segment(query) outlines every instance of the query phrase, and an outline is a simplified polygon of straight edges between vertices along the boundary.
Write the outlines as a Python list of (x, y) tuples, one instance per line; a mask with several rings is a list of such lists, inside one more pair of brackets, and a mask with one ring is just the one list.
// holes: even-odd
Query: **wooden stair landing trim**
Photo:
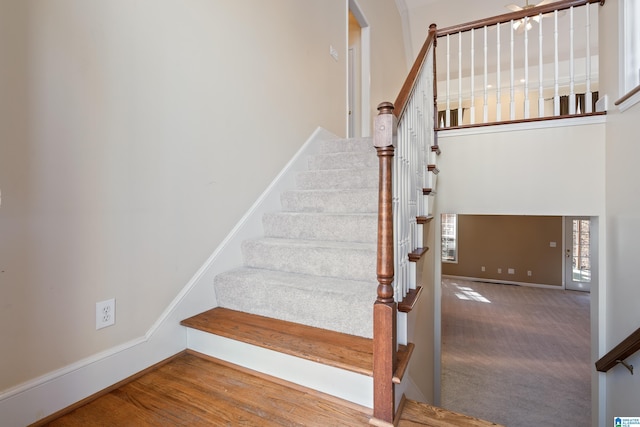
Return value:
[(433, 220), (433, 216), (431, 215), (427, 215), (429, 216), (417, 216), (416, 218), (417, 224), (425, 224)]
[[(366, 338), (342, 333), (248, 313), (218, 307), (182, 321), (182, 325), (188, 327), (304, 359), (368, 376), (373, 377), (373, 340)], [(398, 352), (398, 366), (406, 365), (411, 354), (406, 345), (400, 345)]]
[(416, 303), (419, 298), (423, 287), (419, 286), (415, 289), (409, 289), (407, 294), (402, 301), (398, 303), (398, 311), (401, 312), (407, 313), (411, 312)]
[(417, 248), (413, 251), (408, 254), (408, 258), (410, 262), (415, 262), (419, 261), (422, 257), (429, 249), (428, 247), (423, 247), (425, 248)]
[(505, 427), (505, 426), (454, 412), (427, 404), (414, 401), (407, 399), (403, 396), (394, 424), (398, 427), (414, 427), (418, 426), (437, 427)]

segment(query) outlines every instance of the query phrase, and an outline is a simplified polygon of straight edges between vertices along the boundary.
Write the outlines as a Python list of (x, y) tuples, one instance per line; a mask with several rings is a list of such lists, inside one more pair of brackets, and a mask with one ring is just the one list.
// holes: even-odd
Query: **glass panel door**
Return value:
[(566, 237), (565, 244), (565, 279), (566, 289), (572, 290), (589, 291), (592, 280), (592, 263), (591, 250), (592, 246), (591, 225), (591, 219), (582, 217), (566, 217), (565, 222)]

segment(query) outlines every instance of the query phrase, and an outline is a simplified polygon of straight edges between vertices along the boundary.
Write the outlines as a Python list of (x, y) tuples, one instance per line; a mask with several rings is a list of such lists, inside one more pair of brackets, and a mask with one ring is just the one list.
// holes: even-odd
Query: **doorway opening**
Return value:
[(582, 291), (590, 292), (592, 283), (597, 279), (593, 272), (597, 260), (593, 256), (596, 249), (597, 237), (593, 232), (595, 219), (588, 217), (565, 217), (565, 255), (564, 264), (565, 288), (569, 290)]
[(348, 86), (347, 91), (347, 137), (365, 137), (370, 136), (371, 118), (372, 114), (370, 104), (370, 27), (361, 9), (356, 0), (348, 0), (348, 56), (347, 79)]
[[(440, 213), (440, 232), (441, 282), (439, 304), (440, 337), (438, 343), (440, 384), (436, 393), (438, 401), (444, 408), (508, 425), (550, 425), (551, 421), (544, 418), (553, 416), (567, 425), (587, 425), (591, 416), (591, 307), (594, 301), (588, 291), (592, 283), (597, 287), (598, 267), (598, 217), (479, 215)], [(501, 407), (493, 401), (497, 396), (504, 403), (521, 396), (523, 400), (538, 401), (530, 410), (520, 410), (508, 405)], [(551, 409), (555, 402), (564, 401), (569, 394), (573, 405)], [(551, 369), (544, 362), (550, 359), (561, 361)], [(546, 413), (532, 409), (536, 406), (550, 408)], [(557, 387), (558, 382), (563, 383), (562, 390)]]

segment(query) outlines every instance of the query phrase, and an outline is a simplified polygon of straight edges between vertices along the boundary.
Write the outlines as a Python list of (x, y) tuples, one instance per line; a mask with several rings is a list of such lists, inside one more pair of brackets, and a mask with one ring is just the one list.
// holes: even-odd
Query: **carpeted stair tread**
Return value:
[(266, 237), (293, 239), (338, 241), (375, 243), (377, 238), (377, 214), (373, 213), (364, 214), (344, 213), (309, 213), (287, 212), (276, 212), (263, 215), (263, 224)]
[(270, 270), (243, 267), (218, 274), (213, 282), (219, 306), (231, 309), (327, 329), (360, 336), (371, 337), (372, 325), (372, 309), (376, 294), (377, 283), (307, 275)]
[(250, 267), (267, 269), (321, 276), (338, 277), (355, 280), (376, 280), (376, 245), (371, 243), (336, 242), (270, 238), (247, 240), (242, 243), (242, 248), (245, 264)]
[(310, 190), (294, 190), (281, 193), (281, 203), (283, 211), (304, 212), (333, 212), (337, 213), (341, 212), (362, 213), (377, 213), (378, 193), (376, 188), (368, 189), (350, 189), (336, 190), (332, 189)]

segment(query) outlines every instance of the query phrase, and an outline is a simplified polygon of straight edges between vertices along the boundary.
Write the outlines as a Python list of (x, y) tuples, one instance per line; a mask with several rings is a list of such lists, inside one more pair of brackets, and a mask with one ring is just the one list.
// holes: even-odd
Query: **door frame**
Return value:
[[(370, 26), (361, 8), (356, 0), (348, 0), (346, 17), (348, 29), (349, 15), (349, 11), (354, 15), (360, 27), (360, 102), (361, 109), (358, 112), (361, 126), (360, 133), (360, 137), (367, 137), (371, 135), (371, 118), (370, 91), (371, 53)], [(350, 87), (348, 83), (346, 99), (347, 106), (346, 110), (349, 115), (349, 98), (354, 88)], [(351, 66), (347, 64), (347, 83), (349, 80), (349, 75)], [(346, 134), (349, 135), (349, 117), (347, 117), (347, 127)], [(348, 45), (348, 33), (347, 35), (347, 47)], [(353, 121), (357, 123), (358, 119)]]

